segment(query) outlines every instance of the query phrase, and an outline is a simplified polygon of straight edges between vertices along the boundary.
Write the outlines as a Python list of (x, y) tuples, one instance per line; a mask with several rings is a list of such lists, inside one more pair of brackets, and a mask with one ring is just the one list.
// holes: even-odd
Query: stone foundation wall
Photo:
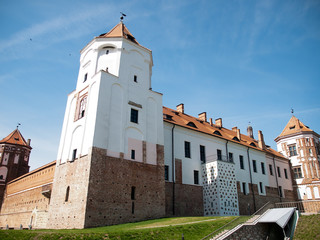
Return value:
[(107, 150), (97, 148), (93, 148), (92, 152), (90, 178), (89, 184), (86, 215), (84, 227), (92, 227), (110, 225), (151, 219), (160, 218), (165, 216), (165, 202), (164, 169), (163, 146), (157, 145), (157, 165), (142, 163), (123, 159), (123, 153), (120, 154), (120, 158), (116, 158), (107, 156)]
[[(201, 186), (183, 184), (175, 183), (174, 186), (175, 186), (174, 211), (174, 216), (203, 216), (204, 212), (203, 197), (203, 187)], [(165, 198), (166, 206), (166, 216), (173, 216), (173, 182), (165, 182), (165, 190), (166, 194)]]
[(87, 198), (87, 192), (89, 179), (90, 165), (90, 161), (88, 156), (83, 156), (72, 162), (67, 162), (56, 166), (56, 167), (49, 209), (49, 218), (47, 228), (54, 229), (59, 229), (82, 228), (84, 227)]
[[(278, 190), (277, 188), (267, 187), (265, 188), (266, 192), (266, 195), (259, 195), (258, 186), (255, 184), (252, 185), (254, 193), (254, 199), (253, 201), (253, 194), (251, 189), (251, 185), (249, 182), (249, 194), (245, 195), (241, 192), (240, 188), (240, 184), (241, 183), (237, 182), (238, 195), (239, 203), (239, 209), (240, 215), (250, 215), (252, 214), (259, 209), (268, 202), (272, 203), (285, 202), (295, 201), (295, 199), (296, 195), (295, 195), (294, 191), (284, 189), (284, 198), (280, 198), (278, 194)], [(254, 209), (254, 201), (255, 200), (256, 209)]]
[(235, 232), (226, 238), (224, 239), (231, 240), (238, 240), (242, 239), (251, 240), (266, 240), (269, 235), (269, 226), (266, 224), (257, 224), (255, 225), (244, 225)]

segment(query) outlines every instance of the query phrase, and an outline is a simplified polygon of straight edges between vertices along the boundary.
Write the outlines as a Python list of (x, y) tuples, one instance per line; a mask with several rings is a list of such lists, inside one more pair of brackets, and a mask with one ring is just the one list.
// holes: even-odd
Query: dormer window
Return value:
[(172, 115), (164, 114), (165, 119), (169, 120), (173, 120), (173, 116)]
[(289, 129), (295, 129), (295, 125), (291, 126), (290, 125)]
[(215, 134), (219, 136), (222, 136), (220, 132), (217, 130), (212, 133)]
[(88, 74), (87, 72), (84, 76), (84, 78), (83, 82), (86, 82), (87, 80)]
[(249, 144), (254, 147), (256, 147), (256, 144), (252, 142)]
[(195, 124), (193, 122), (189, 122), (187, 125), (191, 127), (197, 128)]
[(234, 140), (240, 142), (240, 140), (236, 137), (235, 137), (231, 140)]

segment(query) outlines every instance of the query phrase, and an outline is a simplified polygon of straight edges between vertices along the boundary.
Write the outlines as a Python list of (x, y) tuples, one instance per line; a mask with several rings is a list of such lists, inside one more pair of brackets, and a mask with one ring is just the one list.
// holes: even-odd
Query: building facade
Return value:
[(320, 157), (320, 150), (319, 135), (304, 124), (299, 119), (294, 116), (292, 116), (282, 132), (275, 140), (277, 143), (277, 150), (290, 159), (295, 181), (294, 187), (296, 188), (298, 199), (305, 200), (311, 200), (320, 199), (320, 163), (319, 165)]
[(176, 110), (162, 106), (162, 94), (152, 90), (151, 79), (153, 62), (151, 51), (140, 45), (121, 21), (110, 31), (95, 38), (82, 49), (80, 57), (80, 66), (76, 89), (69, 94), (66, 109), (58, 152), (57, 160), (18, 178), (8, 183), (0, 216), (0, 227), (8, 224), (12, 226), (31, 225), (36, 228), (83, 228), (116, 224), (170, 216), (230, 215), (251, 214), (268, 202), (290, 201), (294, 200), (290, 162), (287, 158), (265, 145), (262, 132), (258, 131), (258, 140), (254, 139), (252, 128), (248, 127), (248, 135), (241, 134), (239, 128), (225, 129), (222, 124), (222, 119), (208, 121), (205, 111), (195, 118), (184, 113), (184, 104), (178, 105)]

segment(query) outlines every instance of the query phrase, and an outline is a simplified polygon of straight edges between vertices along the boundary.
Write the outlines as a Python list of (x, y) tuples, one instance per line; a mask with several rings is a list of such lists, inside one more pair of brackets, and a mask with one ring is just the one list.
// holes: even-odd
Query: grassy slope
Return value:
[(35, 230), (31, 231), (23, 230), (4, 230), (0, 231), (0, 239), (40, 239), (108, 239), (155, 239), (159, 240), (164, 239), (181, 239), (182, 233), (184, 234), (185, 239), (200, 239), (207, 235), (234, 219), (236, 217), (183, 217), (181, 218), (166, 218), (162, 219), (145, 221), (136, 223), (123, 224), (119, 225), (79, 230)]
[(301, 215), (299, 219), (298, 223), (294, 236), (294, 240), (307, 239), (320, 239), (320, 214), (316, 215)]

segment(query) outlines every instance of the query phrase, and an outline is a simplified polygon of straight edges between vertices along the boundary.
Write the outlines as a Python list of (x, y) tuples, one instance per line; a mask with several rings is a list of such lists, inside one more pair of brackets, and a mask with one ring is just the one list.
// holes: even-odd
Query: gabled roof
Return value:
[(31, 149), (31, 146), (29, 146), (23, 137), (21, 133), (18, 129), (15, 129), (14, 131), (10, 133), (7, 137), (3, 138), (0, 142), (0, 144), (8, 143), (9, 144), (21, 145), (27, 147)]
[(275, 140), (276, 141), (281, 138), (285, 136), (293, 135), (305, 132), (314, 133), (313, 130), (312, 130), (301, 122), (300, 120), (293, 115), (281, 133)]
[(137, 44), (141, 46), (123, 23), (124, 22), (120, 22), (112, 29), (107, 33), (102, 34), (97, 38), (125, 38), (132, 42)]
[(242, 134), (238, 140), (237, 132), (233, 130), (225, 129), (227, 128), (220, 127), (214, 124), (211, 125), (209, 122), (203, 121), (198, 118), (177, 111), (163, 106), (163, 121), (177, 125), (186, 128), (199, 132), (207, 134), (215, 137), (220, 138), (254, 149), (279, 157), (286, 159), (285, 157), (276, 151), (270, 148), (263, 149), (259, 147), (258, 141), (246, 135)]

